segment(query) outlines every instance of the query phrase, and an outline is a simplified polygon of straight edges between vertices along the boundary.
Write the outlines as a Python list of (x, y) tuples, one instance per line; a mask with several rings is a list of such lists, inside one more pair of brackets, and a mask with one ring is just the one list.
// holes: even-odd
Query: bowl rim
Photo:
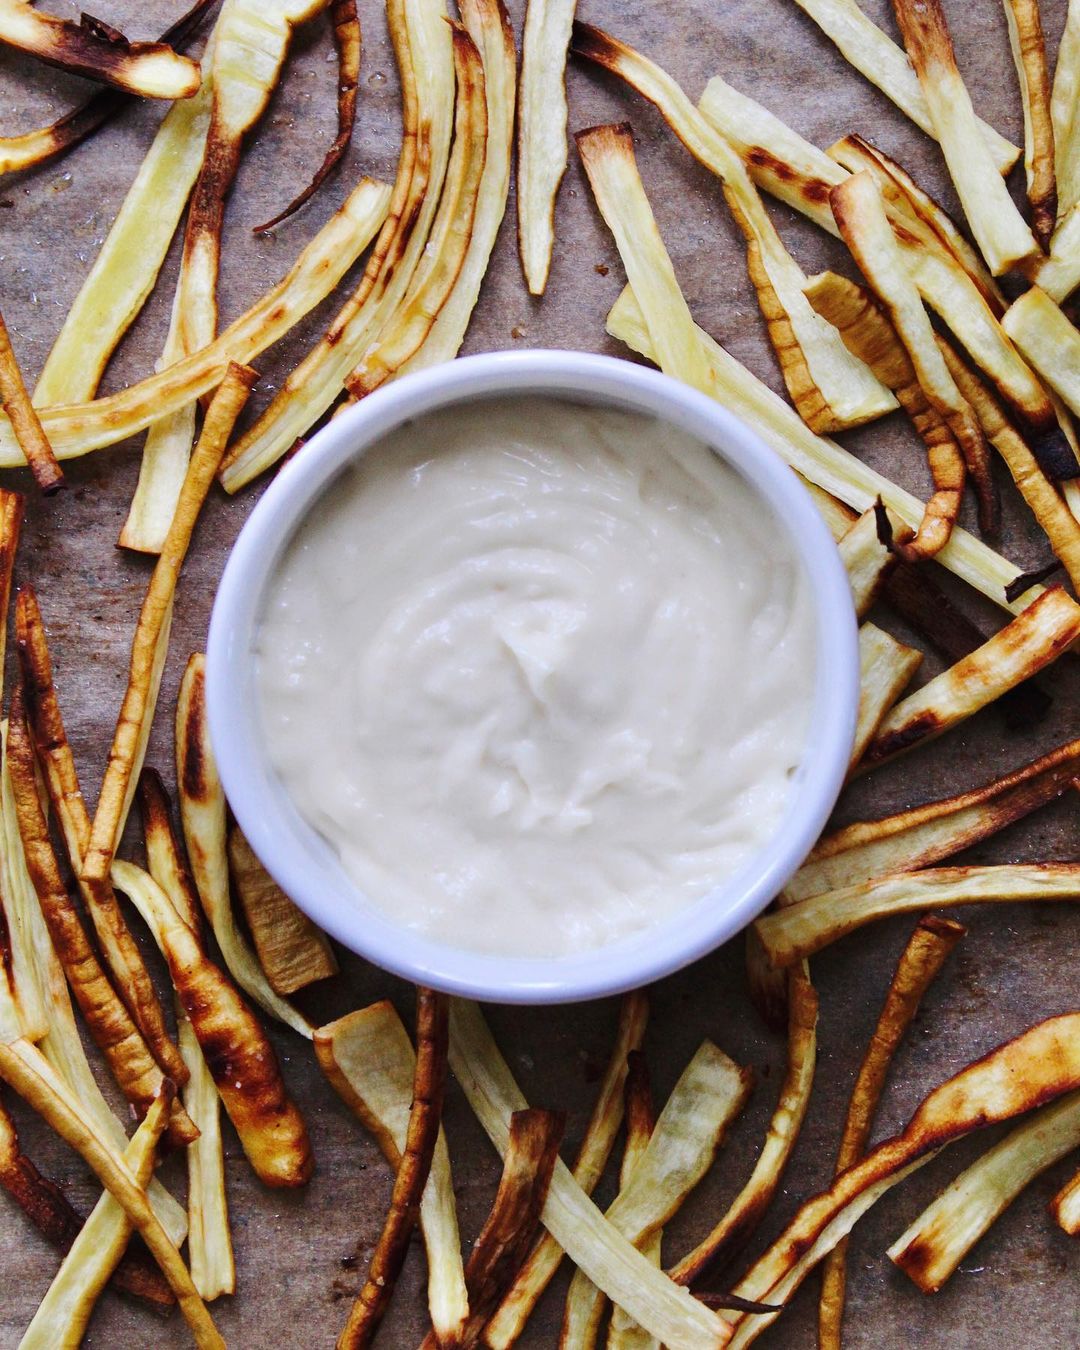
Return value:
[[(214, 602), (207, 645), (206, 701), (211, 743), (230, 808), (256, 854), (276, 882), (315, 923), (353, 952), (400, 977), (450, 993), (504, 1003), (565, 1003), (620, 993), (672, 974), (722, 945), (762, 912), (800, 866), (822, 831), (846, 777), (855, 731), (859, 684), (857, 623), (847, 575), (830, 532), (797, 476), (753, 430), (715, 400), (661, 373), (619, 358), (570, 351), (532, 350), (471, 356), (400, 378), (335, 417), (276, 475), (244, 524), (227, 561)], [(273, 568), (308, 510), (346, 466), (407, 420), (451, 406), (491, 397), (531, 396), (561, 397), (658, 416), (704, 441), (767, 501), (807, 573), (815, 605), (816, 678), (807, 748), (784, 817), (770, 840), (733, 876), (675, 914), (631, 937), (587, 952), (560, 957), (499, 956), (451, 946), (394, 923), (348, 879), (330, 845), (301, 817), (264, 753), (255, 687), (252, 642)]]

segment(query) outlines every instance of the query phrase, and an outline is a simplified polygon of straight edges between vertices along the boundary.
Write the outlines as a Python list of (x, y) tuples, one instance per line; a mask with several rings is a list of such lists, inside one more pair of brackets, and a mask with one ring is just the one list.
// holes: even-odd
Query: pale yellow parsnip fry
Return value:
[(1073, 1237), (1080, 1236), (1080, 1174), (1078, 1172), (1054, 1198), (1049, 1208), (1055, 1220), (1065, 1233)]
[(1080, 1), (1068, 0), (1067, 18), (1058, 49), (1051, 95), (1051, 116), (1054, 140), (1059, 222), (1066, 218), (1080, 197), (1080, 125), (1075, 116), (1080, 99)]
[(864, 622), (859, 629), (860, 693), (856, 730), (850, 763), (852, 769), (858, 764), (885, 717), (908, 685), (923, 661), (923, 653), (906, 645), (872, 623)]
[(838, 542), (838, 551), (850, 582), (857, 618), (863, 619), (876, 600), (885, 578), (896, 564), (896, 555), (880, 540), (876, 508), (865, 511)]
[(1034, 286), (1012, 303), (1003, 320), (1003, 328), (1032, 365), (1075, 414), (1080, 415), (1080, 334), (1055, 302), (1038, 286)]

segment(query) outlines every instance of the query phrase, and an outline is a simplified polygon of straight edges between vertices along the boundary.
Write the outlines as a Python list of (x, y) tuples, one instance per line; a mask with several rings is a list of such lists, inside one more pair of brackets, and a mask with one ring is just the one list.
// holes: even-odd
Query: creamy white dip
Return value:
[(489, 401), (415, 420), (392, 435), (337, 481), (300, 528), (273, 577), (257, 641), (257, 684), (272, 762), (301, 813), (335, 847), (347, 872), (367, 897), (405, 927), (464, 948), (509, 955), (560, 955), (598, 947), (661, 921), (729, 878), (776, 831), (806, 739), (814, 680), (813, 606), (808, 581), (785, 535), (753, 489), (700, 442), (651, 418), (549, 399)]

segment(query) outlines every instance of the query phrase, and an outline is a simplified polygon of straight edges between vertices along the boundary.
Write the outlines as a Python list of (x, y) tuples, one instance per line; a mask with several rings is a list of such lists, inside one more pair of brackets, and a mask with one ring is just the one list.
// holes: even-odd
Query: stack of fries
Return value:
[[(808, 1275), (821, 1265), (818, 1344), (841, 1345), (848, 1234), (876, 1200), (953, 1142), (995, 1123), (1010, 1126), (895, 1239), (886, 1255), (924, 1293), (937, 1292), (1024, 1187), (1080, 1146), (1080, 1010), (1044, 1019), (930, 1089), (903, 1129), (873, 1144), (874, 1117), (893, 1061), (930, 986), (967, 930), (941, 910), (996, 904), (1080, 899), (1080, 861), (955, 865), (951, 859), (1080, 788), (1080, 743), (1063, 724), (1052, 749), (961, 792), (830, 830), (745, 940), (749, 1003), (786, 1038), (786, 1067), (755, 1163), (696, 1247), (672, 1255), (663, 1232), (710, 1171), (752, 1089), (752, 1072), (705, 1039), (656, 1107), (643, 1051), (650, 1006), (644, 990), (626, 995), (590, 1118), (571, 1165), (561, 1159), (565, 1115), (528, 1104), (476, 1004), (417, 989), (414, 1035), (385, 999), (318, 1026), (293, 996), (339, 975), (333, 947), (268, 877), (229, 814), (206, 728), (204, 657), (190, 654), (175, 707), (176, 800), (146, 759), (186, 556), (213, 481), (235, 494), (297, 449), (322, 420), (398, 376), (457, 356), (506, 212), (516, 137), (518, 242), (526, 289), (543, 297), (558, 236), (557, 192), (568, 163), (567, 57), (604, 70), (625, 88), (627, 115), (648, 99), (682, 147), (712, 174), (746, 246), (747, 270), (790, 402), (775, 394), (696, 323), (655, 220), (628, 121), (575, 131), (576, 154), (627, 275), (605, 325), (613, 339), (741, 415), (802, 478), (838, 543), (860, 624), (861, 694), (852, 778), (945, 737), (994, 702), (1017, 724), (1053, 715), (1034, 677), (1080, 643), (1080, 492), (1080, 335), (1064, 305), (1080, 282), (1080, 3), (1071, 3), (1052, 72), (1037, 0), (1003, 0), (1026, 133), (1021, 151), (975, 114), (940, 0), (894, 0), (898, 44), (850, 0), (767, 0), (777, 12), (798, 7), (918, 128), (938, 142), (968, 228), (966, 233), (894, 158), (854, 130), (823, 151), (717, 74), (695, 102), (649, 55), (575, 16), (574, 0), (528, 0), (520, 62), (503, 0), (386, 0), (385, 15), (401, 81), (402, 143), (393, 184), (360, 178), (271, 289), (219, 332), (218, 291), (224, 212), (243, 154), (281, 79), (297, 30), (325, 16), (337, 52), (337, 135), (308, 185), (259, 230), (273, 230), (338, 172), (353, 131), (362, 49), (356, 0), (201, 0), (156, 42), (133, 42), (99, 19), (57, 20), (19, 0), (0, 0), (0, 44), (100, 82), (96, 95), (49, 126), (0, 140), (0, 173), (30, 170), (95, 133), (133, 98), (172, 102), (30, 391), (0, 317), (0, 468), (28, 467), (40, 494), (62, 491), (65, 463), (145, 433), (138, 483), (118, 544), (153, 558), (93, 815), (67, 731), (30, 557), (18, 556), (24, 497), (0, 489), (0, 681), (9, 619), (17, 658), (0, 729), (0, 1079), (84, 1159), (104, 1189), (88, 1216), (23, 1152), (14, 1120), (0, 1097), (0, 1184), (58, 1253), (58, 1268), (20, 1345), (78, 1346), (106, 1286), (161, 1312), (178, 1303), (197, 1346), (224, 1345), (206, 1304), (237, 1289), (221, 1120), (222, 1105), (256, 1178), (267, 1187), (303, 1188), (316, 1166), (308, 1128), (281, 1071), (264, 1018), (311, 1042), (319, 1068), (394, 1170), (392, 1201), (337, 1344), (370, 1345), (389, 1306), (417, 1224), (427, 1257), (428, 1346), (504, 1350), (517, 1342), (566, 1256), (572, 1266), (559, 1344), (567, 1350), (746, 1346), (778, 1319)], [(733, 1270), (777, 1194), (812, 1098), (820, 1006), (810, 958), (866, 925), (896, 914), (915, 916), (854, 1083), (834, 1168), (737, 1279)], [(443, 1109), (450, 1071), (504, 1166), (483, 1230), (463, 1255)], [(169, 329), (157, 368), (116, 393), (97, 396), (108, 362), (146, 303), (177, 235), (182, 240)], [(898, 411), (913, 423), (933, 483), (924, 502), (829, 438)], [(238, 427), (262, 357), (364, 261), (334, 315), (255, 419)], [(992, 547), (1001, 519), (995, 450), (1053, 556), (1025, 573)], [(782, 240), (765, 198), (775, 196), (845, 245), (844, 270), (808, 277)], [(984, 633), (938, 588), (930, 560), (1003, 610), (997, 631)], [(1080, 1172), (1052, 1200), (1049, 1221), (1080, 1237)], [(187, 1162), (186, 1207), (154, 1175), (168, 1148)], [(152, 980), (133, 930), (140, 925), (161, 953), (172, 997)], [(119, 856), (134, 803), (141, 816), (140, 862)], [(603, 1209), (592, 1199), (622, 1139), (614, 1196)], [(106, 1072), (131, 1108), (132, 1136), (99, 1085)], [(1022, 155), (1027, 208), (1015, 203), (1004, 179)], [(944, 667), (912, 690), (926, 647)], [(971, 484), (979, 533), (957, 523)], [(205, 35), (200, 61), (176, 49)], [(64, 600), (50, 577), (45, 609)]]

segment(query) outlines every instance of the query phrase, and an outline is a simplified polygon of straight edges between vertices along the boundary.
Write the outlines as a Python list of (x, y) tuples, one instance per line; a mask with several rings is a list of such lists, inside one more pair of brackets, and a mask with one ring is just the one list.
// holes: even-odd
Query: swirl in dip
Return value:
[(781, 820), (806, 740), (815, 679), (813, 606), (808, 581), (782, 530), (754, 489), (701, 442), (650, 417), (545, 398), (477, 402), (415, 420), (393, 433), (337, 480), (292, 539), (270, 583), (257, 641), (257, 688), (271, 760), (302, 816), (333, 845), (360, 892), (400, 924), (462, 948), (517, 956), (556, 956), (602, 946), (667, 919), (725, 881), (769, 841)]

